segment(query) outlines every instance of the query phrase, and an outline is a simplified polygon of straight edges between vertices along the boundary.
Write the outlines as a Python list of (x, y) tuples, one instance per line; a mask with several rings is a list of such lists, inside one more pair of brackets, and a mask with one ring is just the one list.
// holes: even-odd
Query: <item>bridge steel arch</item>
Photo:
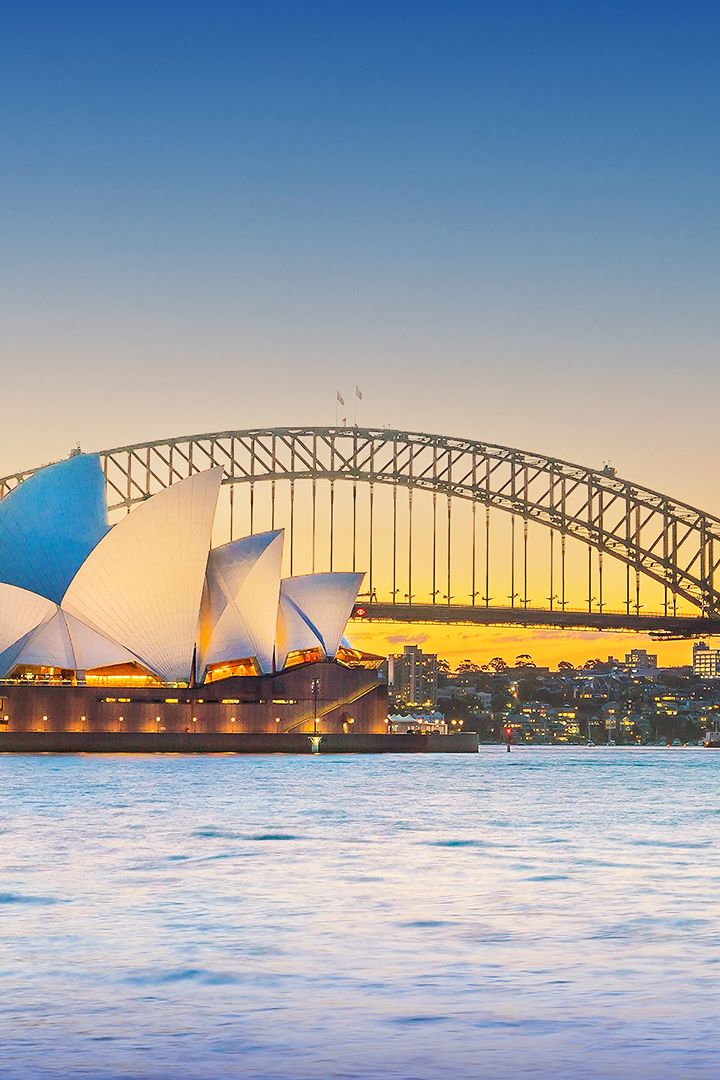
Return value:
[[(261, 428), (185, 436), (115, 448), (100, 452), (111, 510), (127, 509), (170, 484), (209, 467), (223, 465), (225, 485), (273, 483), (281, 481), (289, 481), (291, 515), (294, 483), (304, 480), (331, 482), (331, 538), (332, 534), (332, 486), (337, 480), (369, 485), (371, 511), (374, 484), (382, 484), (413, 491), (427, 490), (434, 496), (470, 500), (474, 506), (506, 511), (522, 523), (521, 543), (527, 567), (527, 525), (532, 521), (547, 527), (558, 539), (563, 559), (566, 538), (576, 538), (597, 554), (599, 573), (599, 613), (603, 612), (602, 577), (604, 556), (623, 562), (627, 570), (626, 615), (640, 615), (639, 584), (643, 576), (658, 582), (664, 589), (664, 617), (672, 618), (680, 598), (694, 607), (699, 622), (720, 619), (720, 518), (619, 476), (611, 469), (592, 469), (543, 455), (474, 440), (379, 428), (337, 426)], [(37, 470), (32, 469), (0, 478), (0, 497)], [(566, 608), (564, 594), (555, 598), (551, 586), (550, 607)], [(473, 579), (472, 605), (481, 594)]]

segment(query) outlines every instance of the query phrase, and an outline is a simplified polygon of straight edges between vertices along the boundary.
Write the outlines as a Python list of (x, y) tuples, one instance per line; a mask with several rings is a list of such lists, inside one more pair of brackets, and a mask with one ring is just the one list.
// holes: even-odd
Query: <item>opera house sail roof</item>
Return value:
[(186, 683), (228, 673), (270, 674), (297, 660), (335, 658), (363, 576), (357, 573), (328, 573), (282, 578), (283, 530), (252, 535), (212, 549), (211, 541), (223, 469), (201, 471), (152, 495), (113, 527), (108, 525), (103, 472), (97, 455), (79, 454), (34, 474), (0, 501), (0, 677), (7, 677), (18, 668), (51, 668), (83, 674), (132, 663), (164, 683)]

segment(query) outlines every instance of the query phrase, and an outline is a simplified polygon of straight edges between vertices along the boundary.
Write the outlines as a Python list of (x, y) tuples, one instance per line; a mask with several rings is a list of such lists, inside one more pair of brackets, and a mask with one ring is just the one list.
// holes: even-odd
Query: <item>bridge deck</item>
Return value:
[(363, 602), (355, 607), (366, 612), (360, 619), (355, 615), (355, 621), (365, 621), (407, 623), (427, 623), (499, 626), (550, 627), (561, 629), (632, 631), (647, 633), (656, 638), (687, 638), (720, 634), (720, 620), (697, 616), (667, 616), (662, 613), (628, 614), (624, 612), (595, 612), (572, 610), (553, 610), (512, 607), (435, 604)]

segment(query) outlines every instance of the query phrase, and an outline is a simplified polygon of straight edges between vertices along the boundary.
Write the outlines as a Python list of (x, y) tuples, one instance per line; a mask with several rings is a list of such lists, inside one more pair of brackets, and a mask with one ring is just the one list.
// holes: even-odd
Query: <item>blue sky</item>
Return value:
[(0, 315), (4, 397), (0, 471), (62, 456), (77, 439), (88, 449), (186, 432), (279, 423), (334, 422), (335, 388), (364, 387), (362, 421), (485, 438), (596, 465), (610, 458), (623, 473), (720, 513), (720, 486), (716, 479), (720, 212), (717, 48), (720, 8), (706, 3), (423, 3), (175, 2), (0, 3)]

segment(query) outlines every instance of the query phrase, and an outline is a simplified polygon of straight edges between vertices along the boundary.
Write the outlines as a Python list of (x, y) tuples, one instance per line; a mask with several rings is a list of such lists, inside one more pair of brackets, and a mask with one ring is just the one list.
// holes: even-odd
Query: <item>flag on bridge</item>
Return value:
[(355, 393), (358, 400), (362, 400), (362, 393), (358, 385), (356, 385), (355, 389)]
[(336, 395), (337, 401), (338, 403), (344, 406), (345, 402), (339, 390), (338, 389)]

